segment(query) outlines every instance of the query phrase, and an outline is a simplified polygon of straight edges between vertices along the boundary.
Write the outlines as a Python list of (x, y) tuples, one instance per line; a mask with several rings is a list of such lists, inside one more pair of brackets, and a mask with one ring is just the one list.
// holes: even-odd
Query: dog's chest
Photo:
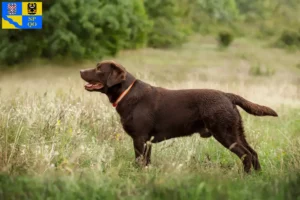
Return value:
[(121, 117), (121, 123), (125, 132), (130, 135), (131, 135), (135, 132), (135, 128), (133, 122), (133, 118), (131, 115), (127, 117)]

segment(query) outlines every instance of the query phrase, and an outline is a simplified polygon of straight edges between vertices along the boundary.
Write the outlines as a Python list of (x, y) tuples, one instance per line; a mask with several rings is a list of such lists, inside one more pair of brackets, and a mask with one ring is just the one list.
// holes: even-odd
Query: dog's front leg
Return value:
[(133, 139), (135, 154), (135, 160), (140, 166), (144, 167), (150, 164), (151, 152), (151, 142), (147, 142), (147, 140), (143, 138), (135, 138)]

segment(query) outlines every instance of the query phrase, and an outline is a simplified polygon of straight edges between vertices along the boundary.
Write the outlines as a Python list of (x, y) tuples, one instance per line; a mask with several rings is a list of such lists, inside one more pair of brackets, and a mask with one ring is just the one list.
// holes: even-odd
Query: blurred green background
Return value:
[(0, 58), (1, 66), (5, 67), (38, 58), (43, 58), (52, 60), (67, 59), (75, 60), (100, 59), (105, 56), (114, 56), (122, 49), (135, 49), (144, 47), (167, 48), (179, 46), (188, 40), (188, 36), (198, 33), (205, 35), (219, 35), (222, 41), (226, 41), (221, 46), (227, 46), (233, 38), (247, 36), (270, 40), (270, 44), (283, 48), (296, 49), (300, 47), (300, 0), (294, 0), (88, 0), (51, 0), (43, 2), (43, 30), (1, 30), (0, 37)]

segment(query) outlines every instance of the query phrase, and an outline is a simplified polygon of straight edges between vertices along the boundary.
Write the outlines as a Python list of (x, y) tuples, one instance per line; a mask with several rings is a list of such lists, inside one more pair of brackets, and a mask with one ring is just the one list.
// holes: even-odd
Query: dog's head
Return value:
[(124, 67), (117, 63), (113, 61), (103, 61), (99, 63), (98, 63), (95, 68), (90, 69), (80, 70), (80, 74), (82, 79), (86, 81), (85, 89), (91, 92), (94, 91), (105, 93), (105, 91), (109, 88), (119, 84), (126, 80), (127, 73)]

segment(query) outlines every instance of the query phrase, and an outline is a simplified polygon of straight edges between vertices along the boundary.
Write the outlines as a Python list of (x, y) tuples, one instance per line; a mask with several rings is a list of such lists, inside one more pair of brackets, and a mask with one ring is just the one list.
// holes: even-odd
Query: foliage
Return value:
[(58, 54), (64, 56), (64, 54), (70, 53), (72, 57), (101, 57), (104, 55), (114, 55), (120, 50), (126, 48), (134, 48), (143, 46), (146, 41), (147, 17), (139, 0), (132, 1), (128, 0), (127, 1), (119, 0), (112, 1), (104, 0), (101, 1), (93, 0), (88, 3), (84, 1), (74, 0), (69, 0), (67, 1), (60, 1), (51, 7), (45, 15), (45, 29), (49, 31), (57, 29), (47, 40), (48, 47), (43, 53), (44, 57), (53, 56)]
[(299, 48), (300, 50), (300, 30), (298, 31), (290, 30), (286, 30), (282, 32), (277, 41), (277, 46), (285, 48)]
[(149, 34), (149, 38), (148, 45), (151, 47), (168, 47), (178, 45), (183, 43), (186, 39), (187, 35), (182, 24), (184, 23), (183, 18), (183, 13), (181, 12), (181, 8), (178, 0), (145, 0), (145, 6), (149, 17), (153, 22), (153, 27)]
[(184, 10), (184, 19), (183, 23), (189, 25), (190, 29), (195, 32), (199, 32), (203, 34), (212, 33), (215, 29), (221, 25), (230, 26), (231, 23), (239, 19), (239, 11), (237, 6), (235, 0), (222, 1), (210, 0), (191, 0), (189, 1), (183, 1), (180, 6), (181, 10)]
[(200, 10), (203, 10), (209, 16), (214, 20), (217, 21), (226, 22), (238, 19), (239, 13), (239, 11), (235, 0), (220, 1), (216, 0), (202, 0), (197, 2), (200, 7)]
[(233, 34), (231, 32), (227, 31), (221, 31), (220, 33), (219, 31), (218, 38), (219, 46), (225, 48), (229, 46), (232, 42), (234, 38)]

